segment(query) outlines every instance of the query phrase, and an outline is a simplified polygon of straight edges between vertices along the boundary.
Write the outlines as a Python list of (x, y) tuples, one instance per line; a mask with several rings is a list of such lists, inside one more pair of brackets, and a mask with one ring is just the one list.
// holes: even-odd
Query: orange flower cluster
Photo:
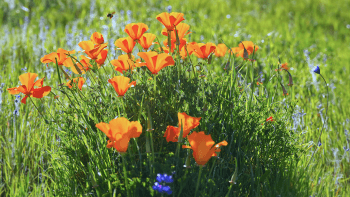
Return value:
[[(165, 67), (175, 65), (175, 61), (169, 53), (176, 52), (175, 56), (184, 59), (193, 54), (198, 58), (209, 61), (214, 54), (217, 57), (224, 57), (228, 51), (228, 47), (222, 43), (216, 45), (210, 42), (204, 43), (189, 42), (185, 37), (191, 33), (189, 24), (183, 23), (185, 14), (175, 12), (169, 13), (163, 12), (155, 18), (165, 26), (161, 33), (169, 38), (162, 42), (165, 47), (160, 48), (161, 52), (149, 51), (154, 43), (156, 35), (151, 33), (146, 33), (149, 29), (147, 25), (143, 23), (133, 23), (126, 25), (124, 30), (128, 37), (120, 38), (115, 41), (114, 45), (119, 49), (126, 53), (111, 61), (110, 62), (114, 69), (122, 74), (127, 71), (131, 73), (136, 67), (146, 66), (150, 72), (154, 75), (158, 74)], [(81, 75), (89, 71), (103, 66), (107, 57), (108, 50), (102, 34), (98, 32), (94, 32), (88, 41), (83, 41), (78, 44), (86, 55), (80, 55), (79, 61), (74, 55), (76, 50), (68, 51), (60, 48), (56, 51), (46, 55), (39, 60), (43, 63), (56, 63), (62, 70), (62, 66), (70, 68), (73, 73)], [(206, 164), (212, 156), (216, 156), (221, 151), (220, 147), (228, 144), (225, 140), (217, 144), (213, 141), (210, 134), (206, 136), (203, 131), (190, 134), (191, 130), (197, 127), (200, 123), (201, 117), (192, 117), (183, 112), (178, 114), (178, 123), (177, 127), (169, 125), (166, 129), (164, 136), (167, 142), (178, 142), (182, 131), (182, 138), (187, 138), (191, 146), (183, 145), (182, 148), (189, 148), (193, 150), (193, 156), (197, 164), (202, 166)], [(130, 121), (125, 118), (121, 117), (112, 120), (108, 123), (100, 122), (95, 126), (107, 135), (108, 139), (107, 148), (115, 148), (118, 152), (123, 153), (127, 152), (128, 145), (131, 138), (135, 138), (140, 136), (142, 132), (142, 127), (140, 123), (136, 121)], [(26, 103), (27, 97), (31, 97), (42, 98), (50, 93), (51, 87), (47, 86), (43, 87), (43, 82), (44, 78), (34, 81), (38, 75), (34, 73), (27, 73), (19, 76), (22, 86), (7, 89), (12, 94), (24, 93), (25, 95), (21, 102)], [(116, 76), (108, 80), (120, 98), (124, 96), (130, 87), (136, 86), (136, 82), (125, 76)], [(251, 41), (241, 41), (238, 46), (230, 49), (231, 53), (246, 60), (255, 61), (248, 57), (260, 48)], [(77, 87), (80, 91), (86, 80), (82, 77), (66, 77), (70, 80), (64, 84), (70, 88)], [(132, 53), (137, 42), (142, 47), (144, 51), (137, 54), (143, 61), (135, 58)], [(287, 63), (281, 65), (282, 69), (288, 70)], [(265, 122), (270, 122), (275, 121), (270, 116)], [(257, 84), (261, 84), (260, 77)]]
[(72, 58), (68, 57), (68, 53), (70, 55), (75, 53), (75, 50), (69, 51), (60, 48), (55, 52), (46, 55), (40, 59), (42, 63), (56, 63), (56, 59), (59, 66), (64, 66), (70, 68), (76, 74), (85, 74), (85, 72), (92, 69), (94, 67), (90, 63), (91, 59), (96, 62), (98, 68), (100, 68), (104, 63), (107, 57), (108, 49), (105, 49), (108, 43), (104, 43), (104, 39), (101, 33), (96, 32), (92, 34), (92, 35), (89, 41), (83, 41), (78, 44), (84, 51), (83, 51), (88, 57), (81, 55), (81, 59), (79, 62), (75, 56)]

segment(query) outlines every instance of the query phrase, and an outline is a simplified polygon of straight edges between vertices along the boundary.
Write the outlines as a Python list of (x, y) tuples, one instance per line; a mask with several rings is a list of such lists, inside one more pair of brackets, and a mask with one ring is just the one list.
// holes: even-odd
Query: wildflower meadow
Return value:
[(0, 2), (0, 167), (0, 196), (95, 196), (102, 197), (175, 196), (180, 197), (297, 196), (350, 196), (350, 104), (349, 100), (350, 38), (350, 3), (346, 1), (287, 0), (247, 1), (222, 0), (160, 1), (151, 0), (111, 1), (93, 0), (59, 1), (39, 0), (5, 0)]

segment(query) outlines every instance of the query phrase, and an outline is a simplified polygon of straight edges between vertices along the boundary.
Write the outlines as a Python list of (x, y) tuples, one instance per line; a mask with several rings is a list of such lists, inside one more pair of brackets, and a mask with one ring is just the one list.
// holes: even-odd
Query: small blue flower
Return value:
[(317, 67), (312, 71), (318, 74), (320, 74), (320, 70), (319, 66), (315, 66)]
[(170, 13), (172, 10), (172, 6), (170, 5), (167, 7), (167, 11)]
[(154, 186), (152, 186), (152, 189), (159, 192), (160, 193), (167, 193), (168, 195), (172, 194), (172, 191), (170, 187), (169, 186), (165, 186), (160, 184), (157, 182), (156, 183), (155, 181)]
[[(153, 190), (155, 190), (161, 193), (167, 193), (168, 195), (172, 194), (172, 192), (170, 186), (168, 186), (164, 185), (166, 183), (173, 183), (173, 179), (171, 174), (170, 176), (165, 173), (166, 174), (157, 174), (156, 180), (158, 181), (154, 183), (154, 186), (152, 186)], [(160, 183), (163, 183), (163, 185), (162, 184)]]
[(320, 142), (319, 141), (318, 146), (321, 146), (323, 144)]
[(161, 183), (162, 182), (169, 183), (173, 183), (173, 179), (171, 175), (170, 176), (166, 174), (161, 175), (163, 174), (157, 174), (157, 176), (156, 180)]
[(168, 195), (172, 194), (172, 191), (170, 187), (168, 186), (163, 186), (162, 190), (164, 190), (162, 191), (168, 194)]

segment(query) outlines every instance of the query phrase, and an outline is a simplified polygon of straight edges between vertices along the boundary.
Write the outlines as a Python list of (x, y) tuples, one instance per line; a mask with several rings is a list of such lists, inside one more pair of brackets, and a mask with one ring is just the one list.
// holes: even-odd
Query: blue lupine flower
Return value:
[[(154, 186), (152, 186), (153, 190), (155, 190), (161, 193), (167, 193), (168, 195), (172, 194), (172, 192), (170, 186), (163, 185), (166, 183), (173, 183), (173, 179), (172, 175), (168, 175), (165, 173), (163, 174), (157, 174), (156, 180), (158, 181), (154, 183)], [(174, 173), (175, 172), (171, 173), (174, 174)], [(164, 184), (161, 184), (162, 183)]]
[(320, 70), (319, 66), (315, 66), (317, 67), (312, 71), (318, 74), (320, 74)]
[(168, 195), (172, 194), (172, 191), (170, 187), (168, 186), (162, 185), (157, 182), (156, 181), (153, 187), (152, 185), (152, 189), (159, 192), (160, 193), (167, 193)]
[(170, 176), (166, 174), (161, 175), (163, 174), (157, 174), (157, 176), (156, 180), (161, 183), (163, 182), (168, 183), (173, 183), (173, 179), (171, 175)]
[(167, 11), (170, 13), (172, 10), (172, 6), (170, 5), (167, 7)]

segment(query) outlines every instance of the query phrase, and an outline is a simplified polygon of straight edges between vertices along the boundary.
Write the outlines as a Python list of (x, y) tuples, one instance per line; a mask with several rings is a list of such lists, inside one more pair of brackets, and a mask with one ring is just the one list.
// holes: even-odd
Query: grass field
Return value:
[[(300, 0), (230, 1), (226, 0), (156, 1), (130, 1), (6, 0), (0, 2), (0, 154), (0, 196), (162, 196), (152, 188), (158, 173), (173, 174), (174, 182), (170, 184), (173, 196), (194, 196), (198, 189), (197, 196), (348, 196), (350, 192), (350, 120), (349, 84), (350, 54), (350, 2), (345, 0), (333, 1)], [(161, 43), (168, 38), (160, 33), (164, 26), (155, 18), (158, 14), (169, 11), (182, 13), (192, 33), (186, 36), (188, 42), (224, 44), (230, 47), (237, 47), (240, 41), (251, 41), (260, 48), (254, 54), (255, 63), (227, 54), (221, 58), (213, 56), (211, 64), (192, 55), (186, 61), (175, 57), (176, 66), (165, 67), (156, 75), (151, 74), (144, 66), (133, 73), (123, 73), (138, 83), (122, 97), (118, 97), (107, 80), (121, 73), (113, 71), (110, 61), (125, 53), (115, 48), (115, 40), (128, 35), (124, 32), (125, 25), (132, 23), (146, 23), (150, 29), (146, 32), (155, 34)], [(67, 82), (54, 63), (46, 64), (40, 62), (40, 58), (60, 48), (80, 51), (79, 42), (89, 40), (93, 32), (100, 32), (108, 46), (108, 57), (102, 69), (82, 75), (87, 80), (81, 91), (58, 85)], [(212, 157), (204, 168), (197, 166), (190, 149), (180, 149), (177, 142), (167, 142), (163, 136), (168, 125), (178, 126), (178, 112), (184, 112), (193, 117), (201, 117), (200, 123), (192, 132), (206, 131), (216, 143), (226, 140), (228, 145), (222, 146), (219, 157)], [(106, 149), (107, 137), (95, 125), (100, 122), (107, 123), (118, 116), (140, 122), (143, 128), (140, 137), (131, 139), (127, 153), (122, 156), (114, 149)], [(10, 95), (7, 89), (21, 85), (17, 77), (28, 72), (37, 73), (39, 78), (45, 77), (44, 86), (51, 86), (51, 92), (60, 96), (57, 100), (51, 93), (41, 99), (27, 98), (27, 105), (20, 102), (23, 96)], [(287, 62), (294, 85), (288, 86), (288, 73), (283, 71), (277, 71), (279, 59), (282, 63)], [(327, 111), (327, 88), (321, 76), (312, 71), (317, 65), (328, 84), (329, 98)], [(132, 54), (136, 56), (143, 49), (137, 44)], [(284, 96), (280, 83), (284, 84), (288, 95)], [(260, 75), (263, 85), (255, 85)], [(319, 145), (318, 138), (324, 124), (324, 128)], [(109, 19), (106, 14), (113, 12), (115, 17)], [(274, 122), (265, 122), (272, 115)], [(233, 174), (235, 184), (229, 184)], [(67, 74), (78, 77), (69, 70)], [(146, 148), (151, 145), (150, 153)]]

